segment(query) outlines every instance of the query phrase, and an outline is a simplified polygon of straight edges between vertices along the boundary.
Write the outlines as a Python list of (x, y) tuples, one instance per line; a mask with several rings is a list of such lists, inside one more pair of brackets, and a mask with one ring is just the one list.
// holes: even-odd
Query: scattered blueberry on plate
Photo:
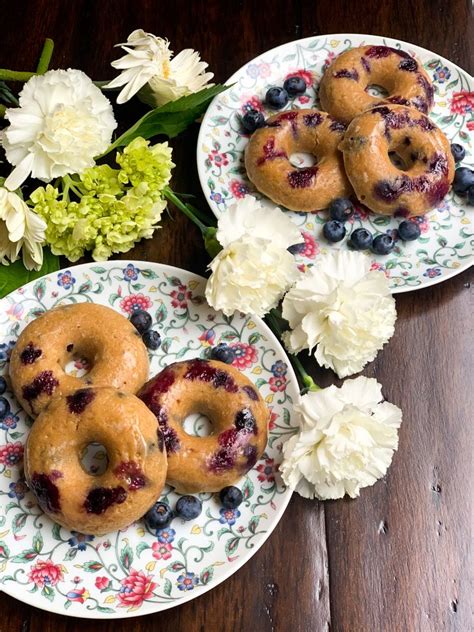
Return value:
[(153, 531), (167, 527), (171, 522), (174, 516), (173, 511), (167, 503), (161, 502), (157, 502), (145, 515), (145, 521), (148, 527)]
[(212, 348), (210, 356), (211, 356), (211, 359), (216, 360), (223, 362), (227, 364), (232, 364), (235, 358), (235, 353), (233, 349), (228, 345), (224, 343), (219, 343), (217, 346)]
[(457, 162), (461, 162), (464, 158), (466, 153), (465, 148), (461, 145), (457, 143), (453, 143), (452, 145), (451, 143), (451, 152), (456, 163)]
[(472, 206), (474, 206), (474, 185), (472, 185), (468, 188), (467, 192), (467, 196), (468, 204)]
[(370, 248), (372, 244), (373, 238), (372, 234), (368, 230), (364, 228), (358, 228), (352, 232), (349, 243), (351, 247), (355, 250), (366, 250)]
[(175, 510), (177, 515), (186, 521), (194, 519), (198, 517), (202, 511), (202, 503), (199, 498), (189, 495), (182, 496), (177, 502)]
[(242, 118), (242, 124), (246, 131), (251, 133), (265, 124), (265, 119), (263, 113), (251, 108)]
[(354, 209), (352, 202), (347, 198), (340, 197), (333, 200), (329, 206), (329, 213), (332, 220), (336, 220), (340, 222), (345, 222), (353, 215)]
[(143, 310), (136, 310), (130, 317), (130, 322), (136, 329), (141, 335), (150, 328), (152, 323), (152, 317), (147, 311)]
[(7, 386), (5, 378), (2, 376), (0, 376), (0, 394), (1, 396), (4, 392), (5, 393)]
[(404, 241), (413, 241), (419, 238), (421, 234), (420, 226), (416, 223), (411, 221), (402, 221), (398, 228), (398, 234), (400, 238)]
[(343, 223), (339, 221), (335, 220), (330, 220), (324, 224), (323, 229), (323, 234), (327, 241), (334, 243), (342, 240), (346, 233), (346, 229)]
[(0, 418), (5, 417), (3, 416), (7, 415), (10, 410), (10, 405), (7, 399), (3, 397), (0, 397)]
[(395, 243), (393, 239), (390, 235), (386, 234), (381, 234), (376, 236), (373, 240), (372, 245), (372, 249), (375, 254), (384, 255), (389, 254), (393, 250)]
[(284, 88), (278, 87), (272, 87), (266, 92), (265, 101), (267, 105), (273, 109), (281, 109), (285, 107), (289, 101), (289, 97), (287, 92)]
[(456, 169), (454, 179), (453, 186), (454, 192), (460, 195), (464, 195), (467, 194), (467, 190), (472, 186), (474, 186), (474, 171), (466, 167), (460, 167)]
[(240, 489), (234, 486), (226, 486), (219, 492), (219, 496), (222, 506), (227, 509), (235, 509), (242, 503), (243, 499), (243, 495)]
[(159, 333), (155, 330), (147, 330), (142, 334), (142, 339), (146, 347), (152, 351), (156, 351), (160, 347), (161, 343), (161, 337)]
[(293, 76), (286, 79), (283, 85), (283, 87), (286, 91), (290, 97), (295, 97), (303, 94), (306, 90), (306, 82), (301, 77), (297, 76)]

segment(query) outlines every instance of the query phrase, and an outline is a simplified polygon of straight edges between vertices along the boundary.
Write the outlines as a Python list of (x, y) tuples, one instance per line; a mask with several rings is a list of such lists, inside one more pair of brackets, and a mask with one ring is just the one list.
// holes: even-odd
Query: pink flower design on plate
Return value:
[(149, 297), (140, 293), (138, 294), (132, 294), (123, 298), (120, 303), (120, 308), (127, 313), (131, 314), (135, 311), (142, 310), (146, 310), (152, 307), (152, 302)]
[(188, 290), (186, 285), (179, 285), (177, 290), (173, 290), (170, 295), (171, 295), (172, 299), (171, 303), (173, 307), (185, 309), (187, 307), (187, 303), (192, 297), (192, 292)]
[(13, 304), (8, 308), (6, 312), (10, 320), (14, 321), (18, 321), (22, 319), (24, 308), (22, 303), (16, 303), (18, 304)]
[(32, 582), (38, 587), (42, 588), (46, 585), (50, 586), (54, 586), (63, 579), (63, 572), (61, 566), (55, 564), (49, 560), (39, 560), (31, 569), (28, 578)]
[(90, 597), (89, 592), (84, 588), (75, 588), (66, 594), (66, 598), (70, 601), (82, 603)]
[(258, 65), (259, 73), (260, 77), (265, 78), (270, 76), (271, 72), (271, 65), (265, 62), (263, 62)]
[(464, 115), (468, 112), (474, 111), (474, 92), (462, 91), (452, 93), (450, 109), (452, 114), (460, 114)]
[(322, 68), (323, 72), (327, 69), (335, 58), (336, 56), (334, 52), (329, 52), (324, 63)]
[(280, 376), (276, 377), (271, 377), (269, 380), (270, 390), (273, 392), (281, 392), (285, 390), (286, 389), (287, 381), (285, 376)]
[(19, 442), (14, 442), (16, 443), (11, 443), (0, 446), (0, 463), (6, 466), (12, 466), (17, 464), (23, 459), (24, 448), (23, 444)]
[(95, 578), (95, 585), (98, 589), (103, 590), (109, 586), (110, 581), (107, 577), (101, 576)]
[(117, 596), (120, 603), (118, 607), (138, 607), (142, 605), (143, 601), (152, 597), (154, 589), (159, 585), (153, 581), (153, 575), (147, 575), (142, 571), (131, 569), (128, 577), (122, 579), (120, 591)]
[(236, 198), (240, 199), (245, 197), (249, 193), (249, 189), (247, 185), (243, 182), (233, 178), (229, 184), (229, 188), (232, 195)]
[(233, 343), (229, 346), (234, 350), (235, 355), (235, 359), (232, 363), (233, 366), (241, 370), (251, 367), (258, 359), (258, 355), (257, 351), (255, 347), (246, 343)]
[(257, 478), (261, 482), (274, 482), (275, 480), (274, 474), (275, 470), (274, 459), (266, 459), (263, 464), (259, 464), (256, 469), (259, 473)]
[(301, 255), (311, 259), (314, 259), (316, 255), (318, 255), (320, 250), (319, 245), (315, 240), (315, 238), (310, 233), (306, 232), (301, 232), (304, 239), (304, 249), (300, 252)]
[(213, 346), (214, 345), (215, 337), (215, 332), (212, 328), (206, 330), (200, 335), (198, 339), (201, 341), (201, 345), (205, 347)]
[(166, 560), (171, 557), (172, 545), (171, 543), (166, 543), (154, 542), (152, 546), (153, 553), (152, 554), (153, 558), (160, 560)]
[(209, 161), (214, 163), (217, 166), (227, 166), (229, 162), (227, 156), (226, 152), (222, 153), (217, 150), (218, 149), (213, 149), (208, 155), (208, 157)]
[(241, 110), (243, 114), (251, 110), (263, 111), (263, 106), (261, 100), (257, 96), (253, 95), (243, 95), (241, 98)]
[(268, 428), (270, 431), (274, 429), (276, 425), (275, 423), (279, 416), (278, 414), (273, 412), (272, 408), (270, 408), (270, 419), (269, 423)]
[(302, 95), (298, 97), (298, 101), (302, 104), (306, 104), (310, 101), (310, 97), (306, 95)]
[(467, 122), (467, 129), (470, 131), (474, 131), (474, 120)]

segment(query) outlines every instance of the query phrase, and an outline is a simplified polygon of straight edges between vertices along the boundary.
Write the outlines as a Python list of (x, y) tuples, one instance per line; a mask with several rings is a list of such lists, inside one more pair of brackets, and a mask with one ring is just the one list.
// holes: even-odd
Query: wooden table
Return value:
[[(469, 577), (471, 568), (469, 519), (472, 502), (472, 384), (471, 271), (467, 271), (443, 284), (397, 297), (398, 319), (394, 338), (364, 373), (377, 378), (384, 386), (385, 396), (404, 410), (399, 449), (386, 479), (363, 492), (358, 500), (317, 503), (294, 496), (282, 521), (263, 548), (235, 575), (202, 597), (162, 614), (122, 621), (96, 622), (62, 617), (31, 608), (5, 595), (0, 595), (0, 632), (150, 631), (289, 632), (409, 632), (466, 631), (471, 628)], [(285, 42), (310, 35), (344, 32), (358, 32), (393, 36), (436, 51), (472, 73), (474, 69), (474, 23), (468, 0), (355, 1), (336, 0), (189, 1), (76, 1), (1, 1), (0, 66), (26, 70), (34, 68), (44, 37), (52, 37), (57, 44), (52, 66), (80, 68), (97, 80), (111, 77), (110, 61), (118, 55), (111, 45), (124, 40), (137, 27), (169, 38), (175, 51), (191, 46), (200, 51), (220, 82), (257, 54)], [(174, 213), (152, 240), (144, 242), (126, 257), (163, 262), (203, 273), (208, 260), (199, 233), (181, 214)], [(176, 190), (196, 193), (203, 208), (206, 203), (200, 192), (195, 163), (196, 127), (174, 142), (176, 167), (172, 184)], [(319, 384), (328, 385), (334, 376), (311, 368)], [(130, 104), (122, 109), (132, 120), (137, 108)]]

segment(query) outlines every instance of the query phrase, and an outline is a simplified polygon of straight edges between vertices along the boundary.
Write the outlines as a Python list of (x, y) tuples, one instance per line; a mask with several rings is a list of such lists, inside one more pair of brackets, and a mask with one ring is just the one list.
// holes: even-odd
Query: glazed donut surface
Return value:
[[(34, 417), (45, 408), (53, 397), (60, 396), (85, 386), (113, 386), (134, 394), (148, 378), (149, 366), (148, 354), (139, 334), (127, 319), (109, 307), (88, 303), (78, 303), (56, 308), (46, 312), (27, 325), (19, 337), (11, 355), (10, 372), (13, 389), (18, 400), (27, 413)], [(92, 368), (82, 379), (68, 374), (64, 370), (66, 364), (75, 356), (86, 357)]]
[[(414, 108), (426, 114), (433, 108), (433, 87), (430, 79), (422, 66), (412, 57), (404, 51), (384, 46), (363, 46), (348, 50), (337, 57), (325, 72), (320, 83), (319, 96), (322, 108), (339, 120), (347, 124), (357, 115), (370, 108), (382, 103), (406, 105)], [(383, 98), (370, 95), (367, 91), (369, 85), (378, 85), (387, 90), (388, 96)]]
[[(168, 460), (167, 482), (175, 487), (180, 493), (214, 492), (234, 483), (254, 466), (263, 453), (267, 442), (269, 411), (256, 388), (249, 379), (232, 366), (217, 361), (196, 359), (170, 365), (144, 385), (138, 395), (155, 415), (164, 437)], [(191, 436), (184, 431), (183, 422), (192, 412), (206, 415), (212, 423), (213, 433), (205, 437)]]
[[(88, 534), (101, 535), (125, 527), (142, 516), (158, 498), (163, 488), (166, 476), (166, 454), (161, 433), (157, 428), (156, 418), (136, 396), (111, 388), (80, 388), (63, 398), (55, 398), (35, 421), (28, 437), (25, 453), (25, 475), (28, 485), (35, 495), (43, 511), (56, 522), (69, 529)], [(107, 449), (108, 467), (102, 475), (95, 476), (86, 472), (79, 461), (85, 447), (94, 441), (101, 444)]]
[[(376, 213), (390, 215), (395, 213), (415, 215), (423, 214), (440, 203), (448, 192), (454, 176), (454, 163), (448, 139), (425, 115), (412, 108), (394, 105), (376, 107), (354, 118), (348, 128), (342, 146), (345, 168), (358, 199)], [(390, 158), (390, 152), (395, 152), (402, 160), (407, 169), (401, 169), (394, 165)]]
[[(312, 109), (284, 111), (268, 119), (265, 126), (255, 131), (251, 137), (245, 151), (245, 164), (248, 176), (258, 190), (267, 196), (274, 202), (291, 210), (310, 212), (325, 209), (334, 198), (348, 195), (352, 191), (344, 170), (341, 155), (337, 148), (344, 135), (345, 126), (324, 112)], [(316, 164), (310, 167), (299, 169), (293, 166), (289, 159), (294, 152), (306, 152), (316, 157)]]

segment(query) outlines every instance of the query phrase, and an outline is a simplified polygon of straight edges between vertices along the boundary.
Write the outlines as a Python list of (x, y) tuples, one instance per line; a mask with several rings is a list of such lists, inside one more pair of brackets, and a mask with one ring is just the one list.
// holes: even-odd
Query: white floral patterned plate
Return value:
[[(236, 355), (234, 364), (254, 381), (271, 409), (270, 435), (265, 455), (239, 484), (246, 498), (238, 510), (223, 510), (214, 494), (201, 494), (203, 513), (190, 523), (175, 518), (170, 527), (157, 532), (149, 532), (142, 521), (104, 537), (91, 537), (61, 528), (42, 514), (22, 477), (22, 455), (31, 422), (22, 411), (8, 387), (4, 395), (9, 401), (10, 411), (0, 419), (0, 589), (26, 603), (58, 613), (91, 618), (122, 618), (165, 610), (201, 595), (229, 577), (255, 553), (276, 526), (290, 500), (291, 492), (285, 488), (276, 469), (281, 457), (281, 446), (297, 425), (292, 412), (292, 402), (299, 392), (296, 378), (277, 339), (260, 319), (241, 315), (228, 318), (210, 308), (204, 300), (205, 280), (189, 272), (156, 263), (111, 261), (103, 264), (86, 264), (46, 276), (19, 289), (0, 301), (0, 374), (8, 380), (9, 354), (20, 331), (37, 315), (57, 305), (85, 301), (108, 305), (127, 316), (136, 308), (147, 308), (162, 336), (161, 348), (151, 354), (151, 375), (176, 360), (207, 356), (212, 345), (224, 340), (233, 347)], [(190, 432), (202, 434), (205, 426), (204, 419), (196, 416), (185, 423)], [(178, 495), (166, 488), (163, 498), (174, 505)], [(84, 373), (84, 366), (79, 359), (73, 370)]]
[[(243, 153), (249, 137), (242, 132), (240, 116), (252, 107), (267, 114), (263, 101), (267, 89), (273, 85), (282, 85), (288, 75), (300, 75), (307, 84), (306, 94), (290, 101), (288, 108), (318, 107), (316, 90), (325, 69), (335, 56), (349, 48), (366, 44), (385, 45), (406, 50), (419, 60), (432, 78), (435, 91), (435, 106), (430, 115), (451, 141), (463, 144), (468, 152), (462, 165), (474, 167), (474, 146), (471, 133), (474, 129), (474, 79), (451, 62), (423, 48), (395, 39), (356, 34), (336, 34), (312, 37), (288, 43), (264, 53), (241, 68), (226, 82), (233, 87), (215, 98), (209, 107), (202, 123), (197, 146), (197, 162), (201, 186), (212, 210), (218, 217), (235, 200), (250, 192), (267, 204), (272, 203), (257, 192), (247, 178), (243, 161)], [(446, 280), (469, 267), (474, 262), (474, 209), (467, 206), (465, 199), (450, 193), (437, 209), (418, 219), (422, 233), (419, 241), (406, 243), (397, 239), (394, 251), (388, 256), (373, 256), (374, 268), (383, 269), (389, 278), (393, 293), (414, 290)], [(347, 237), (338, 245), (329, 245), (322, 236), (322, 226), (327, 217), (327, 213), (311, 214), (290, 212), (291, 216), (303, 233), (305, 244), (296, 257), (301, 270), (313, 265), (319, 254), (335, 247), (347, 248)], [(354, 228), (364, 226), (374, 234), (394, 231), (400, 220), (374, 215), (359, 205), (351, 222)], [(302, 156), (295, 166), (306, 166)]]

